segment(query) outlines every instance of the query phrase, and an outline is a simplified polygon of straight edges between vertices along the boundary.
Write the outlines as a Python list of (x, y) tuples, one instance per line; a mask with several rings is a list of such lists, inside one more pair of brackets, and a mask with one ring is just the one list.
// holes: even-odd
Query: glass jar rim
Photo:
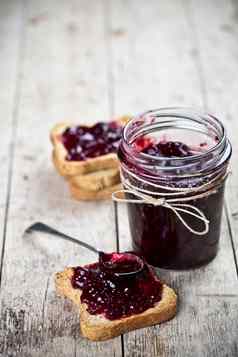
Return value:
[[(214, 116), (199, 109), (195, 109), (190, 107), (166, 107), (144, 112), (135, 116), (128, 122), (123, 131), (121, 144), (120, 147), (124, 151), (128, 158), (133, 158), (135, 164), (145, 166), (148, 170), (150, 166), (155, 166), (161, 171), (171, 171), (177, 168), (182, 169), (190, 167), (202, 160), (209, 162), (207, 169), (212, 169), (221, 167), (224, 163), (228, 161), (231, 155), (231, 145), (227, 137), (226, 131), (221, 121)], [(200, 131), (208, 135), (209, 131), (219, 139), (207, 150), (201, 153), (185, 157), (168, 157), (154, 156), (140, 152), (134, 148), (132, 144), (138, 137), (142, 137), (149, 133), (164, 127), (168, 129), (168, 120), (172, 123), (169, 127), (173, 127), (175, 122), (181, 120), (181, 126), (175, 124), (175, 128), (180, 128), (196, 131)], [(168, 118), (164, 121), (156, 121), (156, 119), (160, 119), (162, 118)], [(170, 165), (166, 165), (165, 162), (170, 163)]]

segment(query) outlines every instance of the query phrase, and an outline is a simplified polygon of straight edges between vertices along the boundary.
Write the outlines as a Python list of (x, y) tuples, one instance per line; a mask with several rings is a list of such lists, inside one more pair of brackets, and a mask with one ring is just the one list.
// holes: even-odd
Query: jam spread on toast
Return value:
[(93, 158), (110, 153), (113, 153), (117, 151), (122, 132), (122, 127), (117, 121), (112, 121), (107, 123), (99, 122), (91, 127), (85, 126), (75, 126), (67, 128), (63, 133), (61, 137), (62, 142), (67, 152), (66, 160), (71, 161), (81, 161), (85, 160), (89, 158)]
[(71, 281), (73, 288), (82, 290), (81, 298), (81, 302), (87, 304), (87, 310), (91, 315), (101, 314), (106, 318), (110, 320), (118, 319), (141, 313), (154, 305), (161, 300), (162, 290), (163, 285), (156, 276), (153, 270), (145, 263), (144, 268), (140, 273), (132, 277), (127, 277), (117, 276), (114, 272), (124, 272), (136, 270), (136, 260), (130, 262), (129, 259), (123, 260), (122, 255), (124, 254), (119, 254), (119, 259), (117, 259), (117, 253), (111, 253), (112, 262), (108, 261), (109, 270), (105, 264), (100, 264), (99, 262), (81, 267), (74, 268)]

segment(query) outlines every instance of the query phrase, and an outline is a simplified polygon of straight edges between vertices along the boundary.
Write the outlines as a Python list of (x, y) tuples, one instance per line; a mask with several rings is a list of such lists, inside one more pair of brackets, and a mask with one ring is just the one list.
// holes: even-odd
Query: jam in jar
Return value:
[(187, 269), (197, 267), (207, 263), (216, 256), (218, 249), (223, 202), (225, 181), (231, 152), (231, 145), (221, 122), (212, 115), (186, 108), (163, 108), (158, 110), (150, 111), (134, 117), (125, 127), (118, 154), (121, 165), (121, 175), (126, 194), (129, 222), (134, 252), (144, 256), (148, 263), (160, 268), (177, 269)]

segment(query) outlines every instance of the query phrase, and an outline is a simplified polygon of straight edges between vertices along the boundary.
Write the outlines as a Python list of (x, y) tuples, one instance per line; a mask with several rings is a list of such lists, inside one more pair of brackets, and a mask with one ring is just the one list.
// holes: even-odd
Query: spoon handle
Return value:
[(36, 231), (56, 235), (61, 238), (72, 242), (82, 246), (87, 249), (93, 252), (98, 254), (100, 253), (97, 249), (90, 245), (86, 243), (74, 238), (55, 229), (41, 222), (37, 222), (33, 224), (26, 229), (25, 233), (31, 233), (29, 232)]

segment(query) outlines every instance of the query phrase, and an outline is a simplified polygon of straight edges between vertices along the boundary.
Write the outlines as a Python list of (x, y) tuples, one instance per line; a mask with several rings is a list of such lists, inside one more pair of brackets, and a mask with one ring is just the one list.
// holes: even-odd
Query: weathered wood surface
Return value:
[(1, 252), (3, 242), (5, 239), (6, 217), (8, 209), (8, 205), (7, 203), (9, 196), (12, 166), (12, 161), (8, 159), (11, 155), (14, 135), (13, 123), (15, 125), (14, 116), (18, 104), (19, 94), (17, 87), (18, 85), (19, 69), (18, 65), (19, 61), (19, 57), (21, 26), (21, 6), (18, 4), (14, 4), (5, 2), (1, 7), (0, 35), (0, 49), (1, 57), (5, 59), (1, 61), (0, 72), (0, 81), (1, 85), (0, 98), (1, 117), (0, 122), (0, 130), (1, 134), (0, 147), (0, 160), (1, 164), (0, 169), (0, 185), (1, 189), (0, 200), (0, 215), (1, 235), (0, 246)]
[[(234, 249), (238, 249), (237, 226), (238, 197), (237, 172), (238, 147), (236, 141), (238, 127), (236, 116), (238, 110), (236, 101), (238, 57), (238, 7), (236, 1), (216, 0), (143, 1), (135, 0), (113, 2), (108, 0), (93, 1), (75, 0), (58, 2), (54, 0), (34, 1), (12, 0), (0, 2), (0, 43), (1, 59), (0, 76), (2, 88), (0, 95), (1, 112), (0, 128), (3, 133), (0, 143), (1, 179), (0, 209), (2, 261), (0, 340), (0, 356), (128, 356), (238, 356), (238, 288)], [(63, 119), (91, 121), (129, 112), (134, 112), (172, 104), (202, 106), (218, 114), (226, 123), (234, 148), (233, 172), (227, 191), (227, 210), (224, 215), (221, 247), (218, 257), (205, 268), (188, 272), (174, 272), (160, 271), (160, 275), (175, 288), (179, 295), (179, 311), (177, 317), (166, 324), (133, 332), (105, 343), (90, 343), (80, 337), (78, 315), (72, 304), (55, 296), (53, 274), (66, 266), (87, 263), (95, 257), (69, 243), (60, 241), (50, 236), (23, 237), (22, 233), (29, 224), (40, 219), (80, 237), (100, 248), (115, 249), (117, 244), (112, 203), (78, 203), (71, 200), (65, 183), (55, 172), (50, 161), (49, 129), (57, 121)], [(120, 249), (127, 249), (130, 245), (125, 207), (119, 206), (118, 211)]]
[[(22, 237), (22, 233), (29, 224), (37, 220), (42, 220), (80, 237), (101, 249), (106, 246), (111, 250), (116, 249), (112, 203), (85, 204), (71, 201), (65, 182), (56, 173), (51, 162), (51, 146), (49, 142), (49, 128), (59, 120), (81, 118), (89, 122), (96, 119), (109, 118), (107, 59), (104, 29), (104, 8), (102, 2), (66, 1), (59, 6), (58, 1), (28, 1), (23, 11), (24, 20), (24, 40), (21, 63), (20, 102), (14, 119), (18, 124), (13, 161), (12, 185), (9, 206), (6, 240), (3, 262), (1, 294), (1, 356), (81, 356), (121, 356), (121, 338), (101, 344), (89, 343), (79, 336), (79, 322), (78, 311), (68, 302), (56, 297), (53, 280), (54, 272), (63, 270), (65, 266), (90, 262), (96, 257), (70, 243), (64, 242), (49, 236)], [(5, 35), (6, 42), (12, 40)], [(18, 6), (16, 1), (11, 7)], [(10, 52), (6, 59), (11, 57)]]
[[(207, 39), (206, 23), (211, 18), (216, 20), (210, 20), (209, 32), (211, 39), (204, 49), (204, 57), (210, 45), (210, 54), (219, 57), (221, 53), (214, 55), (216, 48), (212, 45), (212, 33), (216, 34), (220, 32), (218, 26), (214, 27), (214, 22), (219, 21), (224, 13), (227, 3), (219, 1), (219, 6), (210, 0), (208, 7), (203, 1), (198, 4), (187, 1), (176, 2), (176, 6), (171, 2), (153, 2), (153, 6), (143, 6), (142, 2), (130, 1), (121, 5), (121, 16), (117, 16), (118, 9), (112, 8), (112, 26), (125, 31), (125, 36), (118, 40), (120, 48), (114, 42), (113, 51), (115, 58), (115, 88), (120, 88), (120, 93), (129, 93), (121, 97), (118, 93), (115, 97), (115, 108), (129, 107), (133, 111), (142, 110), (146, 107), (157, 107), (173, 102), (208, 107), (208, 97), (206, 89), (207, 81), (203, 66), (204, 61), (207, 66), (206, 57), (203, 59), (198, 40), (202, 35)], [(172, 272), (160, 271), (160, 275), (178, 291), (180, 303), (179, 312), (175, 319), (159, 327), (154, 327), (130, 333), (124, 336), (124, 346), (125, 356), (175, 356), (236, 356), (238, 349), (237, 340), (238, 324), (234, 321), (237, 317), (238, 297), (238, 288), (235, 262), (226, 218), (224, 218), (221, 247), (218, 257), (210, 264), (202, 269), (190, 272)], [(129, 249), (128, 240), (127, 218), (125, 208), (119, 207), (119, 233), (121, 249)], [(148, 19), (148, 27), (143, 25)], [(211, 109), (216, 110), (215, 102)], [(128, 49), (128, 43), (134, 44)], [(121, 53), (127, 54), (123, 59)], [(220, 108), (221, 114), (225, 111)], [(214, 65), (212, 59), (210, 65)]]
[[(217, 1), (215, 7), (214, 2), (208, 2), (206, 9), (202, 8), (201, 3), (198, 4), (194, 2), (190, 9), (193, 13), (194, 22), (194, 26), (196, 30), (198, 45), (200, 49), (199, 59), (201, 66), (202, 75), (204, 78), (204, 89), (206, 93), (206, 102), (211, 111), (216, 112), (223, 120), (233, 145), (232, 166), (232, 173), (229, 179), (229, 184), (227, 188), (226, 201), (227, 212), (231, 237), (233, 241), (237, 260), (238, 244), (238, 172), (237, 168), (238, 156), (238, 152), (237, 137), (238, 133), (237, 106), (236, 96), (238, 92), (237, 69), (238, 71), (238, 48), (237, 44), (238, 32), (238, 1)], [(205, 28), (204, 23), (208, 23), (211, 25)]]

